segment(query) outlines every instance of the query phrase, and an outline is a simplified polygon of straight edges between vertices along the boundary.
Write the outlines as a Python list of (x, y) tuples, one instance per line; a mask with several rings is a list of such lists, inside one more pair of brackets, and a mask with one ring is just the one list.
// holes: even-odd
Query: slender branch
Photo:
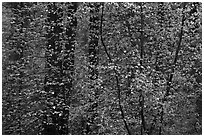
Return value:
[(181, 46), (182, 38), (183, 34), (184, 20), (185, 22), (184, 15), (184, 11), (185, 5), (183, 5), (182, 13), (182, 17), (181, 30), (179, 36), (179, 40), (177, 48), (175, 53), (175, 57), (172, 65), (173, 66), (171, 72), (171, 73), (167, 82), (167, 88), (166, 93), (164, 97), (166, 98), (169, 94), (172, 80), (173, 78), (174, 72), (175, 70), (174, 69), (178, 59), (178, 54), (180, 50)]
[[(182, 13), (182, 17), (181, 30), (179, 35), (179, 39), (177, 48), (175, 53), (175, 57), (172, 65), (173, 66), (171, 72), (171, 73), (167, 82), (167, 85), (166, 92), (162, 100), (162, 104), (164, 104), (164, 103), (167, 99), (167, 98), (170, 94), (170, 90), (173, 77), (175, 69), (174, 71), (175, 64), (176, 65), (178, 58), (178, 54), (180, 50), (181, 46), (182, 39), (183, 33), (184, 21), (185, 21), (184, 17), (184, 13), (185, 3), (183, 3)], [(161, 117), (160, 118), (161, 125), (159, 131), (160, 136), (162, 133), (162, 126), (164, 113), (164, 109), (162, 105)]]
[(140, 41), (140, 51), (141, 49), (140, 55), (140, 60), (141, 58), (140, 62), (141, 66), (142, 64), (142, 63), (144, 51), (143, 47), (144, 43), (144, 33), (143, 35), (144, 29), (144, 25), (143, 12), (142, 14), (143, 11), (142, 4), (141, 2), (140, 9), (141, 15), (140, 13), (141, 19), (141, 31), (140, 29), (141, 33), (140, 38), (141, 36)]
[[(118, 93), (118, 98), (119, 106), (121, 113), (122, 118), (126, 129), (127, 129), (128, 134), (131, 135), (131, 133), (127, 123), (125, 119), (125, 115), (121, 104), (121, 91), (119, 81), (118, 74), (115, 68), (116, 67), (113, 68), (115, 75), (116, 82)], [(108, 52), (106, 45), (104, 43), (102, 35), (103, 30), (102, 25), (103, 27), (103, 16), (104, 6), (102, 3), (102, 13), (101, 17), (100, 32), (101, 42), (104, 48), (106, 55), (107, 55), (110, 62), (111, 63), (113, 63), (114, 65), (115, 66), (115, 65), (110, 55)]]

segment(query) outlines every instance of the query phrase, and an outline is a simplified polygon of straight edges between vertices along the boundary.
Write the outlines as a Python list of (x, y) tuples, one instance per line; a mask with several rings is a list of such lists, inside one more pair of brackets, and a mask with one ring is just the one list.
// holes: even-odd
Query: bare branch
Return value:
[[(120, 107), (121, 114), (125, 127), (126, 128), (129, 135), (131, 135), (131, 133), (125, 118), (125, 116), (121, 103), (121, 91), (120, 87), (119, 82), (118, 74), (114, 66), (113, 70), (115, 74), (116, 83), (118, 91), (119, 109)], [(115, 67), (115, 64), (112, 59), (109, 53), (108, 52), (106, 45), (104, 43), (102, 35), (104, 34), (102, 34), (103, 30), (102, 28), (103, 24), (103, 18), (104, 4), (102, 4), (102, 12), (101, 19), (100, 30), (101, 36), (100, 34), (101, 38), (101, 41), (107, 56), (108, 56), (108, 58), (111, 64), (112, 63), (113, 63)]]

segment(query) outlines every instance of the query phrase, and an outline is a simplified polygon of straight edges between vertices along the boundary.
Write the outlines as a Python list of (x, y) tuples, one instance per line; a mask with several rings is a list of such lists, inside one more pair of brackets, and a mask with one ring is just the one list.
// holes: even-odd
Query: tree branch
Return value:
[(162, 108), (161, 115), (160, 119), (161, 125), (159, 129), (159, 135), (163, 134), (162, 133), (162, 126), (164, 113), (164, 109), (163, 105), (164, 103), (167, 99), (167, 98), (170, 94), (170, 90), (173, 77), (174, 73), (174, 68), (178, 59), (178, 54), (180, 50), (181, 46), (182, 39), (183, 33), (183, 28), (185, 19), (184, 18), (184, 13), (185, 3), (181, 3), (183, 4), (182, 13), (182, 17), (181, 30), (179, 35), (179, 39), (177, 48), (175, 53), (175, 57), (172, 65), (173, 66), (171, 72), (171, 73), (167, 82), (166, 92), (162, 100)]
[[(121, 104), (121, 91), (120, 87), (119, 82), (118, 74), (115, 68), (115, 67), (113, 69), (113, 70), (115, 74), (116, 83), (118, 92), (118, 100), (119, 106), (121, 113), (122, 118), (126, 129), (127, 129), (128, 134), (131, 135), (131, 133), (127, 123), (125, 119), (125, 115)], [(114, 64), (114, 66), (115, 66), (115, 65), (109, 53), (108, 52), (106, 45), (104, 43), (102, 35), (103, 30), (102, 26), (103, 28), (103, 18), (104, 4), (102, 4), (102, 13), (101, 17), (100, 32), (101, 42), (104, 48), (106, 55), (108, 56), (109, 62)]]
[[(172, 68), (171, 73), (167, 82), (167, 88), (164, 98), (168, 97), (168, 96), (170, 93), (170, 89), (173, 77), (174, 72), (175, 70), (174, 69), (178, 59), (178, 54), (180, 50), (181, 46), (182, 39), (183, 33), (183, 28), (185, 19), (184, 18), (184, 11), (185, 5), (183, 5), (182, 12), (182, 17), (181, 30), (179, 36), (179, 40), (177, 48), (175, 54), (174, 60), (172, 64), (173, 67)], [(184, 2), (183, 4), (185, 4)]]

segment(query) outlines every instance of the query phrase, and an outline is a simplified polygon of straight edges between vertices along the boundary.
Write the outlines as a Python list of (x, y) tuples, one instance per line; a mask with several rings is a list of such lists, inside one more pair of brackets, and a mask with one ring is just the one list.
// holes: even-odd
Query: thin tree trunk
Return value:
[(58, 96), (60, 92), (60, 87), (59, 83), (61, 83), (60, 70), (62, 63), (61, 65), (62, 62), (57, 59), (57, 57), (61, 51), (61, 49), (60, 45), (55, 42), (60, 42), (58, 34), (63, 32), (63, 31), (57, 23), (58, 23), (63, 20), (60, 20), (59, 11), (57, 6), (56, 3), (49, 3), (48, 6), (48, 11), (47, 20), (48, 28), (47, 41), (47, 52), (46, 69), (48, 69), (48, 73), (45, 77), (45, 82), (44, 80), (45, 86), (45, 91), (47, 95), (47, 103), (49, 114), (47, 111), (45, 118), (46, 118), (44, 128), (43, 134), (59, 134), (58, 131), (58, 124), (57, 120), (59, 116), (55, 114), (57, 106), (56, 101), (58, 100)]
[(172, 68), (171, 73), (168, 80), (167, 81), (166, 93), (165, 94), (162, 100), (162, 108), (160, 120), (161, 125), (159, 131), (159, 135), (162, 135), (162, 128), (164, 116), (164, 106), (163, 106), (165, 102), (166, 101), (168, 96), (170, 95), (170, 91), (173, 77), (174, 73), (174, 69), (176, 65), (178, 58), (178, 54), (180, 50), (181, 46), (182, 39), (183, 33), (184, 22), (185, 20), (184, 15), (185, 3), (182, 3), (182, 15), (181, 28), (179, 36), (179, 39), (175, 54), (174, 60), (172, 64)]
[[(48, 69), (48, 73), (45, 77), (45, 91), (47, 94), (47, 104), (49, 113), (46, 113), (44, 119), (45, 117), (44, 124), (44, 129), (43, 134), (69, 134), (69, 118), (70, 98), (73, 88), (73, 84), (72, 86), (73, 81), (74, 67), (74, 56), (75, 40), (75, 36), (77, 21), (73, 14), (76, 12), (77, 7), (77, 3), (69, 3), (66, 5), (69, 11), (65, 13), (62, 8), (57, 5), (60, 3), (48, 3), (48, 17), (47, 22), (48, 26), (47, 43), (47, 51), (46, 69)], [(65, 25), (62, 24), (64, 14), (68, 14), (65, 16), (68, 18)], [(60, 44), (62, 39), (65, 41), (65, 45)]]
[[(99, 92), (97, 88), (96, 87), (96, 81), (98, 78), (98, 72), (97, 68), (98, 64), (98, 49), (99, 31), (99, 22), (100, 24), (99, 12), (100, 4), (96, 3), (91, 3), (89, 4), (90, 8), (90, 15), (89, 32), (89, 40), (90, 38), (89, 47), (89, 61), (90, 65), (89, 70), (90, 88), (91, 92), (92, 90), (94, 94), (94, 98), (90, 100), (92, 104), (90, 107), (89, 112), (92, 114), (88, 117), (88, 121), (87, 125), (88, 127), (91, 124), (95, 124), (95, 119), (98, 115), (97, 111), (98, 103)], [(89, 130), (91, 131), (86, 131), (86, 134), (91, 134), (95, 131), (93, 131)], [(86, 129), (90, 129), (89, 127)]]
[(68, 9), (69, 11), (67, 19), (69, 22), (67, 27), (66, 28), (66, 41), (63, 61), (62, 66), (62, 71), (61, 73), (63, 78), (64, 84), (64, 92), (63, 90), (64, 96), (64, 101), (66, 105), (63, 109), (64, 117), (64, 119), (67, 119), (65, 131), (65, 134), (71, 134), (69, 131), (70, 126), (69, 117), (69, 110), (71, 102), (71, 95), (74, 94), (73, 91), (74, 87), (73, 83), (74, 79), (74, 54), (76, 37), (77, 19), (74, 15), (76, 12), (78, 7), (78, 3), (74, 2), (70, 3), (69, 2)]
[[(131, 135), (131, 132), (125, 118), (125, 116), (122, 105), (121, 104), (121, 90), (119, 82), (119, 75), (116, 70), (115, 67), (113, 69), (113, 70), (115, 74), (116, 83), (118, 94), (118, 102), (121, 113), (122, 119), (124, 123), (126, 129), (129, 135)], [(109, 62), (114, 64), (114, 67), (115, 65), (116, 66), (112, 59), (103, 40), (103, 33), (102, 35), (103, 31), (103, 18), (104, 6), (104, 2), (102, 5), (102, 10), (101, 21), (100, 30), (101, 42), (104, 48), (106, 55), (108, 56)]]

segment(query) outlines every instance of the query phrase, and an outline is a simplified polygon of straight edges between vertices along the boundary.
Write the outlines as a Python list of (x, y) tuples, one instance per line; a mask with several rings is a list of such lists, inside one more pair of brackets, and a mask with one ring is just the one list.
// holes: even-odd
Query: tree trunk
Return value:
[[(67, 7), (69, 10), (67, 17), (68, 21), (64, 24), (69, 24), (66, 26), (62, 23), (63, 19), (63, 16), (65, 13), (62, 8), (57, 5), (60, 3), (49, 3), (48, 6), (47, 25), (48, 23), (47, 45), (46, 58), (47, 56), (46, 65), (46, 69), (49, 71), (45, 77), (45, 91), (47, 94), (47, 104), (49, 113), (46, 114), (44, 124), (44, 129), (43, 134), (69, 134), (69, 118), (70, 96), (73, 89), (72, 81), (73, 83), (74, 63), (74, 58), (75, 36), (75, 30), (77, 23), (77, 21), (73, 14), (76, 12), (77, 7), (77, 3), (68, 3)], [(66, 41), (66, 45), (60, 44), (62, 40)]]
[[(99, 12), (100, 4), (98, 3), (91, 3), (89, 4), (90, 8), (90, 12), (89, 35), (89, 61), (90, 65), (89, 70), (90, 88), (91, 92), (92, 90), (94, 94), (94, 98), (90, 100), (92, 105), (90, 106), (89, 113), (91, 113), (91, 116), (88, 117), (88, 121), (89, 125), (86, 126), (96, 124), (96, 117), (98, 117), (97, 109), (98, 105), (98, 102), (99, 92), (96, 86), (98, 77), (98, 72), (97, 68), (98, 64), (98, 49), (99, 31), (99, 22), (100, 24)], [(88, 131), (87, 129), (86, 134), (94, 134), (94, 131), (91, 131), (90, 128), (86, 128), (90, 130)]]

